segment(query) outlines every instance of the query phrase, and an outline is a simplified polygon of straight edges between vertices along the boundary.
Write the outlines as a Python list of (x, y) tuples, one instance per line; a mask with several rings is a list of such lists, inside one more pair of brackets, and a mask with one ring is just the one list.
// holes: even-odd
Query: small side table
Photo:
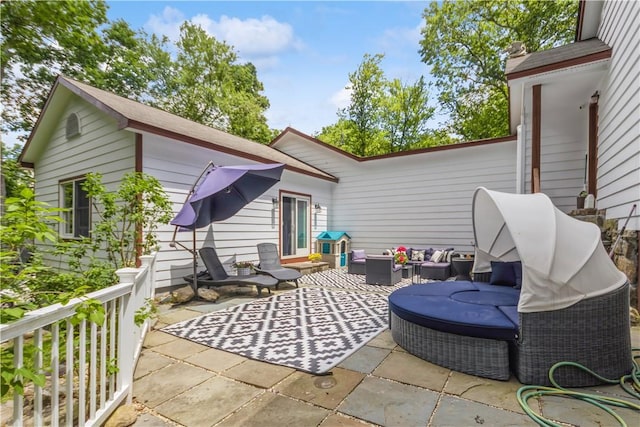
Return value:
[(473, 265), (474, 259), (462, 258), (453, 258), (451, 261), (454, 269), (457, 275), (456, 278), (457, 281), (472, 281), (470, 274)]
[(422, 280), (421, 273), (421, 264), (417, 263), (413, 265), (413, 270), (412, 275), (413, 273), (412, 282), (414, 284), (421, 284), (421, 278)]
[(411, 265), (404, 265), (402, 268), (402, 278), (405, 279), (410, 278), (412, 273)]

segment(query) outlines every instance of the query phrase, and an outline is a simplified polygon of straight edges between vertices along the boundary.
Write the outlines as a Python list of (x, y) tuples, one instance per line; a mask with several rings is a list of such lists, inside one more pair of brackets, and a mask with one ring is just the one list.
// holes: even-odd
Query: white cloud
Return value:
[(421, 20), (414, 28), (390, 28), (385, 30), (378, 41), (379, 45), (386, 50), (387, 49), (393, 49), (398, 47), (398, 45), (404, 46), (407, 45), (416, 45), (416, 51), (419, 47), (419, 43), (422, 38), (421, 34), (421, 30), (424, 24)]
[[(260, 69), (267, 69), (275, 67), (279, 62), (278, 55), (293, 50), (297, 51), (303, 49), (304, 45), (301, 40), (295, 37), (293, 27), (287, 23), (280, 22), (270, 16), (266, 15), (259, 18), (249, 18), (244, 20), (234, 17), (222, 15), (219, 20), (212, 19), (206, 14), (198, 14), (188, 20), (192, 23), (198, 25), (215, 38), (232, 46), (235, 52), (244, 60), (250, 61)], [(152, 15), (145, 25), (146, 30), (162, 35), (166, 35), (174, 43), (179, 39), (180, 27), (185, 20), (185, 16), (179, 10), (166, 6), (160, 16)]]
[(293, 28), (288, 23), (282, 23), (267, 15), (263, 16), (259, 19), (251, 18), (244, 20), (223, 15), (218, 22), (211, 20), (211, 26), (207, 28), (215, 37), (225, 40), (236, 48), (242, 55), (253, 56), (266, 56), (276, 54), (290, 50), (299, 50), (303, 44), (295, 38)]
[(351, 99), (352, 90), (346, 86), (330, 96), (329, 100), (330, 104), (337, 109), (342, 109), (347, 108), (349, 104)]
[(161, 15), (151, 15), (147, 22), (145, 23), (144, 27), (146, 31), (162, 36), (163, 35), (167, 36), (172, 42), (176, 42), (178, 40), (180, 32), (180, 26), (185, 20), (183, 13), (176, 9), (169, 6), (166, 6), (163, 10)]

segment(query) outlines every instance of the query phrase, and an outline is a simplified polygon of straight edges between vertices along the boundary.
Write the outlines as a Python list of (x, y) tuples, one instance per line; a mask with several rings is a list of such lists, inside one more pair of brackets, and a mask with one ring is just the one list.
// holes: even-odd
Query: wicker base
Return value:
[(395, 342), (410, 353), (425, 360), (444, 367), (473, 375), (500, 380), (508, 380), (510, 376), (508, 343), (504, 341), (464, 336), (433, 330), (407, 321), (390, 312), (389, 322), (392, 335)]
[[(632, 368), (629, 310), (629, 283), (617, 290), (602, 296), (586, 299), (568, 308), (549, 312), (523, 313), (519, 314), (520, 338), (512, 347), (514, 373), (523, 384), (550, 385), (547, 372), (556, 362), (567, 361), (576, 362), (583, 365), (606, 378), (617, 379), (631, 372)], [(564, 367), (555, 372), (554, 377), (560, 386), (575, 387), (598, 385), (600, 381), (576, 368)]]

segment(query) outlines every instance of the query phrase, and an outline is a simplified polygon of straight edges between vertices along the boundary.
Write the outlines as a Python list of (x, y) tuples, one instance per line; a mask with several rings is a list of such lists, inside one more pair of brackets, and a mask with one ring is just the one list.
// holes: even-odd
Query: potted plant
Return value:
[(319, 262), (322, 258), (322, 255), (319, 253), (311, 253), (308, 257), (308, 258), (311, 262), (315, 263)]
[(238, 261), (234, 263), (233, 262), (233, 267), (236, 268), (238, 276), (242, 276), (251, 274), (251, 270), (252, 271), (254, 267), (253, 263), (252, 263), (248, 261)]
[(585, 198), (587, 197), (588, 193), (584, 190), (582, 190), (579, 194), (577, 198), (577, 209), (583, 209), (584, 207)]

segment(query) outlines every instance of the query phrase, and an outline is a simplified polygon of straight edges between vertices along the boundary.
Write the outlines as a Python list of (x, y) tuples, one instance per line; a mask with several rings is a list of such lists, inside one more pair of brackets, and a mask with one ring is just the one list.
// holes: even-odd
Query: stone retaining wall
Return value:
[[(614, 249), (614, 255), (613, 260), (618, 269), (624, 273), (627, 277), (632, 286), (631, 297), (631, 303), (632, 307), (640, 307), (637, 297), (638, 279), (638, 272), (640, 260), (639, 249), (640, 231), (634, 230), (625, 230)], [(569, 215), (577, 219), (593, 223), (599, 226), (602, 232), (602, 240), (606, 250), (609, 252), (619, 236), (618, 224), (618, 220), (612, 219), (606, 220), (606, 210), (588, 209), (578, 209), (570, 212)]]

